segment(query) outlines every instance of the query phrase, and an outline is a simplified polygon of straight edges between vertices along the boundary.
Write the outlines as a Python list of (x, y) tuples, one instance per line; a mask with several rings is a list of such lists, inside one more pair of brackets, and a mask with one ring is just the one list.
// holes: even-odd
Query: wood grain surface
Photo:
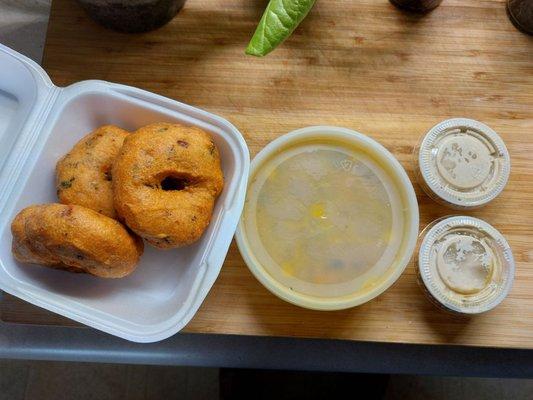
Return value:
[[(191, 332), (331, 338), (375, 341), (533, 348), (533, 39), (517, 31), (506, 17), (504, 0), (445, 0), (439, 8), (425, 16), (406, 15), (384, 0), (348, 0), (320, 1), (292, 37), (269, 57), (257, 60), (242, 53), (267, 1), (233, 0), (191, 0), (170, 24), (151, 33), (132, 35), (116, 33), (96, 26), (72, 0), (54, 0), (43, 65), (58, 86), (86, 79), (101, 79), (136, 86), (217, 113), (234, 123), (243, 133), (253, 156), (271, 140), (294, 129), (319, 123), (350, 127), (379, 141), (395, 154), (413, 179), (412, 149), (419, 137), (440, 120), (452, 117), (468, 117), (482, 121), (501, 133), (513, 158), (510, 181), (502, 195), (486, 207), (467, 214), (482, 218), (497, 227), (511, 243), (516, 261), (515, 283), (508, 298), (492, 312), (470, 318), (453, 317), (435, 308), (416, 284), (413, 262), (390, 290), (363, 306), (339, 312), (310, 311), (285, 303), (268, 292), (249, 272), (233, 243), (221, 273), (201, 309), (185, 330)], [(64, 323), (62, 319), (6, 295), (1, 310), (3, 320), (30, 323)], [(415, 185), (421, 209), (421, 226), (453, 212), (433, 202)]]

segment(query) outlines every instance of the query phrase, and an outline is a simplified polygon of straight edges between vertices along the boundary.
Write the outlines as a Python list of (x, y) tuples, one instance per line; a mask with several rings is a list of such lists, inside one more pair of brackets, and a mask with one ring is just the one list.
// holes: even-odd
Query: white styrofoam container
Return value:
[[(242, 211), (249, 172), (249, 152), (241, 133), (226, 120), (210, 113), (137, 88), (101, 81), (84, 81), (62, 88), (54, 86), (43, 69), (32, 61), (0, 44), (0, 289), (31, 303), (108, 333), (136, 342), (152, 342), (162, 340), (176, 333), (190, 321), (202, 303), (219, 273)], [(183, 123), (200, 127), (211, 133), (220, 151), (226, 186), (216, 203), (211, 223), (199, 242), (187, 247), (165, 251), (157, 250), (148, 245), (135, 272), (124, 279), (109, 280), (19, 263), (12, 257), (10, 223), (18, 211), (31, 204), (56, 202), (54, 169), (57, 160), (88, 132), (103, 124), (115, 124), (127, 130), (134, 130), (146, 124), (159, 121)]]

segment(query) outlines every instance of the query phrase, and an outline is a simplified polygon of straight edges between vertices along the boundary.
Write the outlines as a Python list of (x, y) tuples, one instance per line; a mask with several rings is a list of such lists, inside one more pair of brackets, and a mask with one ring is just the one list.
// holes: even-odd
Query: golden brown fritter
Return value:
[(191, 244), (200, 238), (210, 221), (216, 199), (222, 191), (224, 182), (218, 149), (209, 134), (199, 128), (167, 123), (156, 123), (144, 127), (132, 133), (126, 138), (113, 167), (114, 204), (118, 215), (132, 230), (157, 248), (172, 248)]
[(27, 221), (33, 218), (37, 219), (40, 218), (40, 213), (36, 213), (37, 209), (33, 207), (28, 207), (19, 212), (13, 221), (11, 227), (13, 239), (12, 244), (12, 252), (17, 260), (23, 262), (29, 262), (49, 266), (53, 266), (57, 264), (57, 260), (52, 255), (52, 254), (44, 249), (39, 250), (33, 246), (32, 242), (28, 237), (26, 233), (26, 225)]
[(15, 259), (21, 262), (36, 264), (77, 272), (84, 272), (97, 276), (107, 278), (118, 278), (123, 277), (133, 272), (143, 251), (143, 243), (141, 239), (128, 231), (125, 227), (115, 220), (82, 206), (54, 204), (36, 205), (28, 207), (19, 212), (13, 221), (11, 227), (13, 237), (12, 250)]
[(59, 201), (64, 204), (77, 204), (94, 210), (115, 219), (116, 215), (113, 205), (112, 180), (111, 172), (112, 164), (122, 145), (124, 138), (128, 135), (127, 131), (112, 125), (105, 125), (88, 134), (73, 147), (56, 165), (56, 185)]

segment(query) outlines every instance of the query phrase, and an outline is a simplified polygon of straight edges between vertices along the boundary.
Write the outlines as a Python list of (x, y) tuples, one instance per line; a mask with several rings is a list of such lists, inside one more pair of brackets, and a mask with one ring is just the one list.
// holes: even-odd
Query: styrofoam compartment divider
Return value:
[[(193, 317), (218, 276), (242, 211), (249, 171), (249, 152), (241, 133), (225, 119), (207, 112), (137, 88), (101, 81), (84, 81), (62, 88), (54, 86), (43, 69), (32, 61), (0, 44), (0, 289), (31, 303), (108, 333), (136, 342), (153, 342), (167, 338), (182, 329)], [(157, 250), (148, 245), (137, 269), (133, 274), (123, 279), (109, 280), (18, 263), (12, 257), (10, 223), (18, 211), (31, 204), (56, 202), (54, 167), (57, 160), (88, 132), (103, 124), (115, 124), (130, 131), (148, 123), (160, 121), (183, 123), (198, 126), (211, 133), (220, 151), (226, 186), (217, 201), (211, 223), (200, 241), (188, 247), (165, 251)]]

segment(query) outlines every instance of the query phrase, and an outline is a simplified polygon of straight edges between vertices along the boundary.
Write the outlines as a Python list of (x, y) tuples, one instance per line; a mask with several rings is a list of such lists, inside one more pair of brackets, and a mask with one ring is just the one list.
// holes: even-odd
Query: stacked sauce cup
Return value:
[[(467, 315), (482, 313), (495, 307), (506, 297), (512, 285), (515, 265), (511, 249), (502, 234), (484, 220), (467, 216), (451, 216), (439, 219), (428, 225), (420, 235), (418, 250), (418, 281), (431, 301), (447, 311)], [(456, 118), (441, 122), (429, 130), (415, 149), (415, 160), (419, 184), (432, 199), (453, 209), (470, 210), (486, 205), (502, 192), (509, 178), (511, 164), (509, 154), (501, 137), (487, 125), (470, 119)]]

